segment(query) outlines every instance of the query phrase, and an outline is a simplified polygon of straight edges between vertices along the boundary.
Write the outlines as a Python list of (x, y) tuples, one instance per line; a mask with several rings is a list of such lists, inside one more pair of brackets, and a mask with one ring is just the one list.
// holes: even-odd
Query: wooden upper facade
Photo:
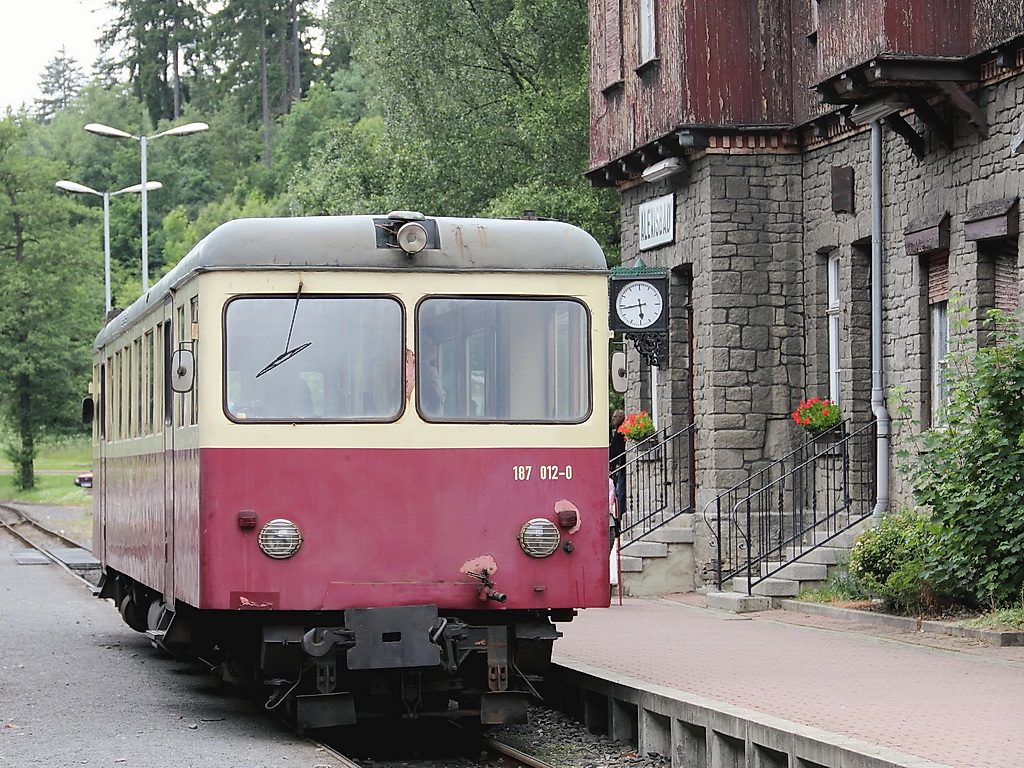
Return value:
[[(590, 180), (596, 187), (626, 182), (657, 162), (706, 146), (709, 136), (725, 132), (769, 135), (777, 146), (799, 146), (799, 130), (816, 121), (845, 119), (856, 106), (889, 98), (914, 111), (942, 136), (952, 133), (943, 104), (984, 132), (984, 119), (969, 97), (973, 86), (985, 78), (986, 67), (1020, 68), (1019, 50), (1024, 31), (1024, 5), (1017, 0), (761, 0), (755, 3), (743, 0), (590, 0), (591, 68)], [(911, 130), (896, 117), (891, 127), (901, 134)]]

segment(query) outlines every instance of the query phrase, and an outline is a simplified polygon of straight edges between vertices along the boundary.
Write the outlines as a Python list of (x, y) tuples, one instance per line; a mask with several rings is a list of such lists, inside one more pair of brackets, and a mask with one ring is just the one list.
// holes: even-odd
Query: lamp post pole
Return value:
[(104, 265), (105, 287), (105, 305), (106, 313), (109, 313), (112, 307), (111, 297), (109, 203), (110, 198), (125, 193), (142, 193), (144, 199), (147, 191), (160, 189), (163, 185), (157, 181), (134, 185), (112, 192), (100, 192), (84, 185), (65, 180), (56, 181), (55, 186), (65, 191), (78, 194), (91, 194), (102, 198), (103, 202), (104, 234)]
[(101, 124), (91, 123), (84, 126), (85, 130), (98, 135), (115, 138), (126, 138), (135, 140), (140, 142), (141, 155), (141, 180), (140, 187), (142, 198), (141, 250), (142, 288), (144, 293), (148, 288), (148, 211), (147, 186), (147, 142), (151, 139), (172, 135), (186, 135), (206, 131), (209, 127), (206, 123), (195, 122), (173, 128), (148, 136), (131, 134), (122, 130)]

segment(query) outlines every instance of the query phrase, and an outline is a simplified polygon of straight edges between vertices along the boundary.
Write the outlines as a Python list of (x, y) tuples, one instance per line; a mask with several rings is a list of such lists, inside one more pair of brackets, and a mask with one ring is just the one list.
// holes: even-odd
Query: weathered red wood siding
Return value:
[(965, 56), (973, 51), (971, 28), (972, 3), (966, 0), (819, 0), (818, 43), (822, 58), (817, 80), (833, 76), (882, 53), (955, 56)]
[[(591, 0), (591, 157), (594, 168), (656, 139), (681, 125), (738, 125), (786, 123), (791, 121), (793, 88), (790, 79), (793, 51), (790, 29), (790, 0), (728, 0), (714, 4), (701, 0), (657, 3), (657, 61), (639, 66), (638, 0)], [(621, 40), (622, 64), (620, 80), (614, 76), (615, 40)]]
[(624, 157), (679, 127), (766, 128), (803, 124), (834, 108), (819, 102), (812, 86), (884, 54), (957, 58), (977, 55), (1017, 36), (1024, 30), (1024, 3), (1013, 0), (687, 0), (657, 0), (657, 61), (640, 67), (638, 49), (639, 0), (590, 0), (591, 38), (591, 169)]
[(1019, 30), (1024, 29), (1024, 2), (1006, 2), (1006, 0), (972, 0), (973, 13), (971, 18), (972, 42), (972, 50), (977, 51), (994, 46), (1005, 41)]

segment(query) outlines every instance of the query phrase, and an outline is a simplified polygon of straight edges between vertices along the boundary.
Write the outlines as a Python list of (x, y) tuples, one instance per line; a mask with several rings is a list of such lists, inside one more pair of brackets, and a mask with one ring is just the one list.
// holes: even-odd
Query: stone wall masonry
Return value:
[[(698, 435), (698, 452), (719, 428), (734, 429), (742, 416), (744, 427), (703, 455), (699, 465), (708, 475), (698, 482), (712, 482), (719, 469), (731, 474), (738, 457), (766, 462), (764, 427), (767, 408), (792, 401), (789, 371), (802, 352), (802, 338), (787, 322), (792, 316), (802, 317), (802, 309), (790, 309), (802, 267), (799, 219), (802, 191), (801, 169), (797, 157), (780, 163), (780, 157), (748, 154), (726, 155), (707, 154), (691, 162), (686, 174), (654, 185), (639, 185), (623, 192), (623, 254), (626, 265), (638, 254), (628, 245), (635, 240), (636, 209), (643, 200), (675, 192), (677, 243), (639, 254), (649, 266), (690, 267), (693, 277), (693, 391), (695, 416), (702, 430)], [(727, 397), (709, 398), (708, 391), (725, 388)], [(659, 378), (677, 376), (670, 371), (659, 371)], [(722, 453), (743, 449), (738, 455), (725, 457)]]
[[(979, 293), (977, 244), (964, 239), (963, 223), (970, 208), (983, 202), (1019, 196), (1024, 159), (1009, 155), (1008, 146), (1024, 120), (1024, 81), (1018, 76), (979, 90), (975, 97), (988, 119), (990, 138), (984, 139), (960, 114), (957, 119), (953, 151), (943, 149), (930, 129), (911, 114), (907, 121), (927, 139), (926, 157), (917, 159), (903, 140), (887, 128), (883, 132), (884, 325), (883, 379), (887, 393), (897, 386), (904, 391), (915, 420), (927, 423), (930, 416), (928, 373), (930, 343), (922, 257), (906, 253), (905, 230), (912, 219), (949, 212), (950, 293), (961, 295), (975, 318), (984, 316), (983, 298)], [(807, 258), (837, 248), (843, 260), (844, 292), (842, 300), (849, 334), (870, 334), (870, 301), (863, 284), (853, 284), (857, 274), (863, 274), (865, 253), (852, 245), (870, 234), (871, 193), (870, 184), (869, 130), (865, 129), (844, 140), (805, 154), (805, 251)], [(870, 419), (870, 348), (851, 341), (844, 350), (844, 395), (858, 418)], [(831, 211), (828, 182), (831, 166), (854, 167), (856, 212), (835, 214)], [(893, 506), (912, 503), (902, 478), (895, 472), (891, 497)], [(807, 389), (827, 386), (827, 369), (811, 364)], [(894, 451), (903, 447), (902, 436), (910, 433), (905, 428), (893, 446)], [(969, 329), (971, 344), (979, 332), (977, 321)], [(889, 399), (890, 412), (897, 405)]]

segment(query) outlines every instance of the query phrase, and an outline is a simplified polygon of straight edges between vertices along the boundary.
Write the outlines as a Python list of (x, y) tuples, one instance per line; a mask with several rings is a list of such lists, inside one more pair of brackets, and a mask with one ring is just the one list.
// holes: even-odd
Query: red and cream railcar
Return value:
[(606, 414), (607, 276), (603, 254), (593, 239), (570, 225), (548, 221), (427, 218), (407, 211), (383, 216), (237, 220), (214, 230), (162, 280), (98, 334), (94, 352), (94, 549), (105, 569), (101, 595), (115, 600), (126, 622), (162, 647), (218, 664), (227, 678), (267, 685), (268, 707), (285, 706), (305, 728), (346, 723), (368, 714), (468, 716), (493, 724), (522, 717), (525, 694), (550, 657), (556, 622), (569, 620), (577, 608), (607, 606), (609, 600)]

